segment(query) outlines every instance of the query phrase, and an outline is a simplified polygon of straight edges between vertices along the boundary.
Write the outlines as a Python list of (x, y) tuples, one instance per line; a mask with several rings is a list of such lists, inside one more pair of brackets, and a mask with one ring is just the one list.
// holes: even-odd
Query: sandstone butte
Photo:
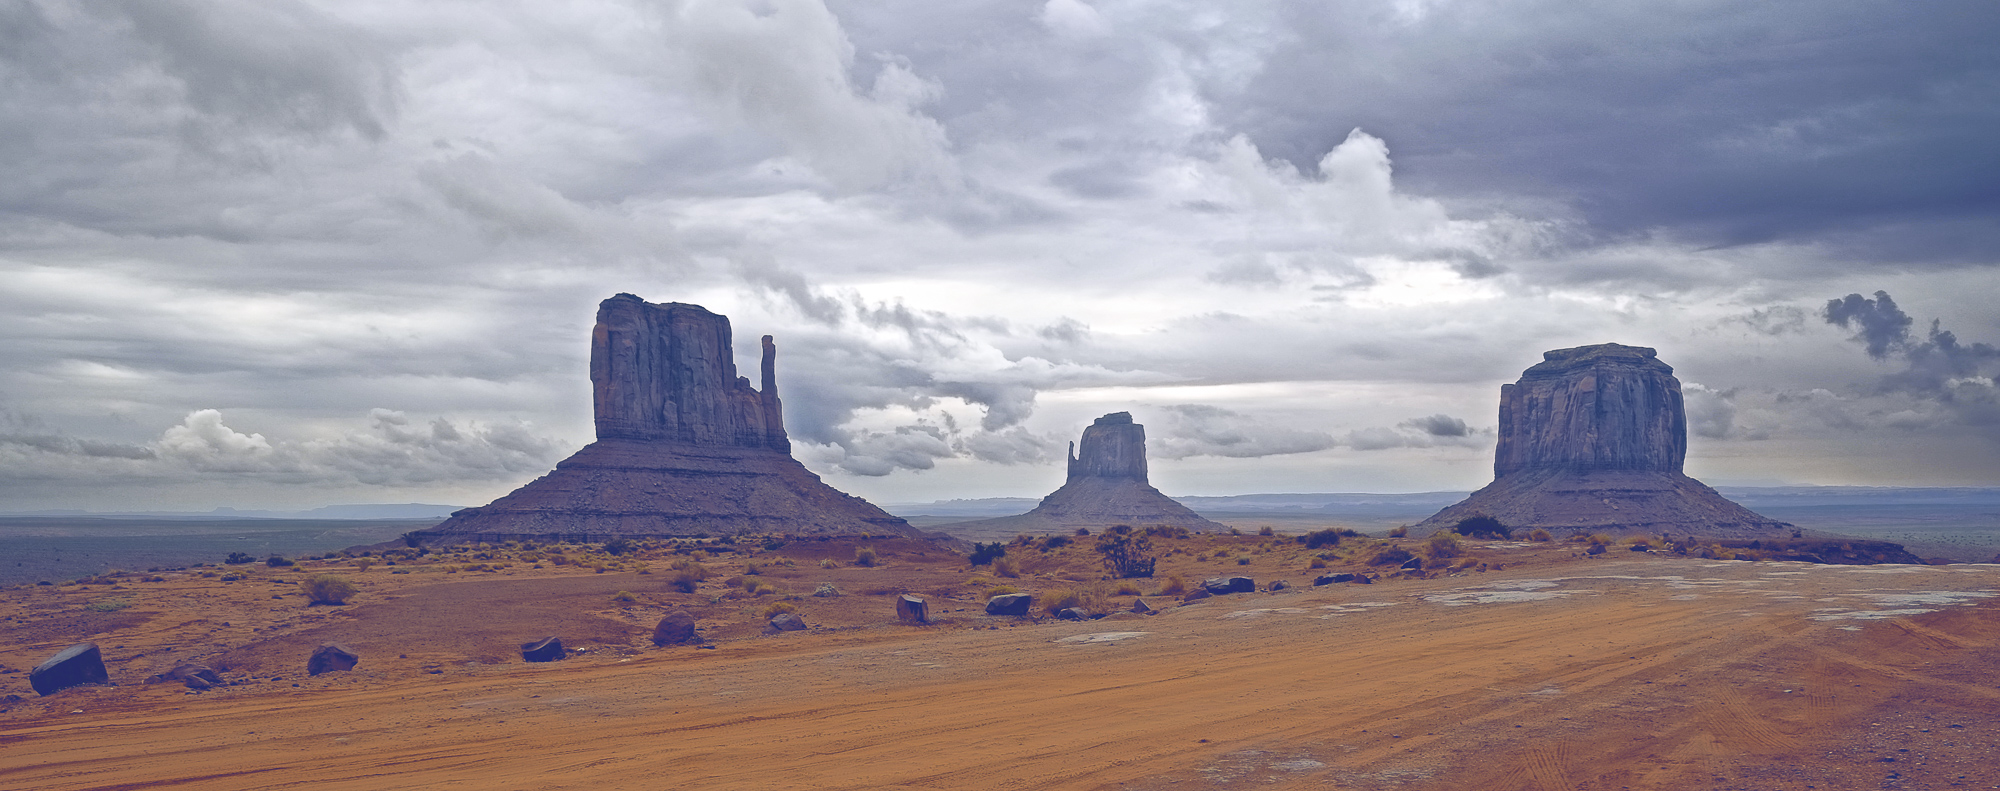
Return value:
[(1417, 534), (1448, 527), (1471, 515), (1490, 515), (1510, 527), (1587, 533), (1671, 535), (1721, 539), (1790, 538), (1793, 526), (1758, 515), (1682, 472), (1687, 449), (1685, 409), (1678, 380), (1653, 349), (1608, 343), (1545, 352), (1544, 361), (1526, 369), (1517, 383), (1501, 385), (1494, 482), (1415, 526)]
[(1095, 530), (1116, 525), (1180, 527), (1199, 532), (1228, 530), (1226, 526), (1210, 521), (1149, 485), (1144, 427), (1134, 422), (1128, 411), (1104, 415), (1084, 430), (1080, 443), (1073, 443), (1068, 454), (1066, 482), (1026, 514), (952, 524), (944, 528), (955, 535), (984, 537), (1047, 532), (1066, 532), (1079, 528)]
[(695, 304), (651, 304), (622, 292), (601, 302), (591, 340), (590, 373), (597, 440), (558, 464), (553, 471), (484, 506), (463, 509), (435, 527), (408, 535), (411, 541), (427, 545), (481, 541), (532, 540), (604, 541), (619, 538), (757, 534), (879, 535), (922, 536), (921, 532), (863, 499), (836, 491), (791, 456), (774, 371), (776, 350), (772, 336), (762, 337), (761, 389), (736, 374), (729, 319)]

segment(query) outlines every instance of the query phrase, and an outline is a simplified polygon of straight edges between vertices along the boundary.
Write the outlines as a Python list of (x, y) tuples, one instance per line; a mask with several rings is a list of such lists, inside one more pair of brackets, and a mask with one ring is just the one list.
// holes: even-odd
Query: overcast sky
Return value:
[(1989, 0), (1579, 3), (1538, 0), (1290, 2), (755, 0), (751, 2), (299, 2), (295, 0), (0, 0), (0, 510), (305, 507), (347, 502), (482, 503), (536, 476), (592, 438), (586, 357), (596, 302), (616, 292), (703, 305), (732, 318), (740, 364), (753, 371), (757, 335), (776, 335), (787, 422), (799, 458), (837, 487), (882, 502), (1045, 494), (1061, 483), (1063, 448), (1097, 415), (1127, 409), (1148, 428), (1154, 483), (1171, 494), (1472, 489), (1490, 481), (1498, 389), (1551, 349), (1611, 341), (1657, 348), (1685, 385), (1692, 431), (1688, 471), (1713, 483), (2000, 485), (2000, 143), (2000, 7)]

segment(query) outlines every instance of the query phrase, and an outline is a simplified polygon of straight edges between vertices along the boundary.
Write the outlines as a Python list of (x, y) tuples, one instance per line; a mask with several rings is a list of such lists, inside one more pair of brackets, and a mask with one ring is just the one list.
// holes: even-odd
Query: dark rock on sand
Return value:
[(35, 692), (44, 696), (66, 689), (78, 686), (109, 683), (108, 674), (102, 660), (101, 652), (96, 644), (87, 642), (72, 645), (39, 664), (30, 673), (30, 685)]
[(309, 657), (306, 670), (311, 677), (334, 671), (349, 671), (356, 667), (360, 658), (358, 653), (342, 645), (334, 643), (326, 643), (318, 647)]
[(697, 640), (697, 621), (689, 612), (677, 610), (666, 615), (657, 624), (651, 640), (655, 646), (677, 645)]
[(549, 662), (558, 661), (566, 658), (566, 652), (562, 643), (558, 637), (551, 636), (525, 643), (521, 645), (521, 655), (523, 660), (527, 662)]

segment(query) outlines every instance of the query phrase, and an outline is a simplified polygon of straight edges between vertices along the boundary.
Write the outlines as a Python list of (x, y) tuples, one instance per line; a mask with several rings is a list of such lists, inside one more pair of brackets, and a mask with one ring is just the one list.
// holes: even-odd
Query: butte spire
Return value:
[(984, 535), (1002, 533), (1067, 532), (1080, 527), (1095, 530), (1120, 524), (1142, 527), (1161, 525), (1200, 531), (1224, 531), (1227, 527), (1204, 518), (1149, 485), (1144, 430), (1127, 411), (1103, 415), (1083, 431), (1081, 442), (1073, 444), (1067, 458), (1067, 481), (1027, 514), (953, 524), (945, 528), (951, 532)]
[(776, 384), (775, 345), (770, 335), (762, 337), (761, 390), (736, 373), (729, 320), (694, 304), (653, 304), (623, 292), (601, 302), (591, 337), (590, 374), (597, 439), (539, 478), (484, 506), (460, 510), (436, 527), (410, 535), (424, 544), (520, 539), (598, 541), (619, 537), (652, 537), (762, 533), (924, 536), (903, 520), (829, 486), (791, 457)]
[(1682, 472), (1687, 449), (1685, 411), (1679, 382), (1653, 349), (1612, 343), (1549, 351), (1515, 383), (1501, 386), (1494, 482), (1414, 527), (1420, 533), (1454, 525), (1462, 518), (1484, 514), (1515, 528), (1544, 528), (1552, 531), (1663, 534), (1721, 539), (1787, 537), (1793, 526), (1751, 512)]

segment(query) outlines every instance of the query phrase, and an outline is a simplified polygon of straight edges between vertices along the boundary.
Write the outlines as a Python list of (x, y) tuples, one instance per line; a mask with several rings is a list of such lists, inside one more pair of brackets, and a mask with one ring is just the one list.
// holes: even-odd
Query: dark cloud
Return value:
[(1823, 317), (1830, 323), (1840, 327), (1857, 329), (1855, 339), (1864, 343), (1870, 357), (1883, 360), (1891, 351), (1907, 347), (1909, 330), (1914, 320), (1898, 308), (1888, 293), (1878, 290), (1873, 301), (1854, 293), (1839, 299), (1829, 300), (1822, 312)]
[(1312, 452), (1334, 447), (1338, 442), (1325, 432), (1269, 424), (1249, 415), (1209, 405), (1180, 404), (1162, 407), (1161, 419), (1149, 421), (1148, 455), (1168, 459), (1177, 459), (1195, 456), (1215, 456), (1233, 458), (1251, 458)]
[(1402, 426), (1417, 429), (1429, 435), (1439, 437), (1467, 437), (1470, 433), (1470, 429), (1464, 420), (1441, 414), (1406, 421)]

